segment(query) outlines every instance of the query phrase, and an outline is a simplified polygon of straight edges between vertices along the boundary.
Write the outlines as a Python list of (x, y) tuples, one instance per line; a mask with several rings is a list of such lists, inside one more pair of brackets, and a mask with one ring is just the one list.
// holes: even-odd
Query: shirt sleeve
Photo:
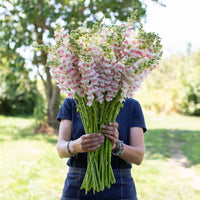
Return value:
[(63, 103), (58, 113), (57, 118), (58, 121), (61, 121), (61, 119), (65, 119), (72, 120), (72, 100), (68, 98), (66, 98)]
[(131, 125), (130, 123), (131, 127), (139, 127), (143, 128), (144, 134), (147, 131), (144, 117), (142, 110), (142, 109), (139, 102), (137, 101), (136, 101), (133, 106), (132, 110)]

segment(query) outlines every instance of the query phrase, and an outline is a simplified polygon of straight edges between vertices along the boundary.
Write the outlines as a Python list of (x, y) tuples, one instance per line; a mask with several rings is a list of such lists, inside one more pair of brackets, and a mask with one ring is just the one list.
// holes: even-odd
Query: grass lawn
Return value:
[(141, 200), (199, 200), (200, 198), (200, 118), (196, 117), (189, 117), (178, 115), (164, 116), (166, 115), (153, 115), (149, 113), (145, 115), (147, 126), (149, 129), (145, 136), (146, 153), (144, 161), (141, 166), (133, 166), (132, 173), (135, 178), (138, 194)]
[[(138, 192), (139, 200), (200, 200), (200, 118), (175, 115), (166, 116), (164, 115), (154, 115), (150, 113), (145, 114), (148, 131), (145, 135), (146, 153), (144, 161), (141, 166), (133, 166), (132, 171)], [(60, 159), (57, 154), (56, 147), (57, 136), (54, 135), (34, 134), (33, 129), (33, 119), (30, 117), (10, 117), (0, 116), (0, 199), (19, 200), (58, 200), (60, 197), (67, 170), (66, 163), (67, 159)]]

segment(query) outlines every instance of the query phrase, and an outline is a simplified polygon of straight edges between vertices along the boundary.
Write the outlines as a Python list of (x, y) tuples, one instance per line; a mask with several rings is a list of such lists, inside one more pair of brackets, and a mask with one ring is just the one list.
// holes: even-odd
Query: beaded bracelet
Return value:
[(122, 155), (124, 151), (124, 145), (123, 141), (118, 140), (116, 144), (116, 145), (115, 149), (112, 150), (112, 154), (115, 155)]
[(71, 156), (73, 157), (77, 154), (72, 154), (69, 149), (69, 144), (73, 141), (69, 141), (68, 143), (67, 141), (66, 149), (67, 153)]

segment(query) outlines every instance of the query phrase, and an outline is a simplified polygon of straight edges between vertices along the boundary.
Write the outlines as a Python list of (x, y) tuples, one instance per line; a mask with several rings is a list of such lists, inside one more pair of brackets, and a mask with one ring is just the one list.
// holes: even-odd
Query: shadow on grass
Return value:
[(200, 164), (200, 150), (199, 146), (200, 142), (200, 130), (198, 131), (193, 131), (174, 129), (176, 130), (164, 129), (150, 129), (146, 135), (145, 133), (145, 140), (146, 154), (147, 158), (153, 159), (160, 158), (169, 158), (174, 156), (175, 155), (182, 154), (190, 163), (190, 165), (193, 165)]
[[(173, 157), (177, 152), (182, 154), (190, 163), (192, 165), (200, 164), (200, 150), (199, 146), (200, 142), (200, 130), (190, 131), (191, 130), (171, 129), (150, 129), (145, 135), (146, 157), (152, 159), (163, 159)], [(18, 119), (18, 118), (7, 117), (1, 116), (0, 131), (0, 144), (8, 141), (17, 140), (38, 140), (38, 141), (42, 140), (52, 144), (57, 144), (57, 135), (51, 135), (43, 134), (39, 132), (35, 133), (35, 127), (34, 123), (30, 123), (29, 118), (22, 118)]]
[(0, 135), (0, 142), (4, 142), (10, 140), (24, 140), (22, 139), (31, 140), (35, 140), (39, 141), (40, 140), (44, 140), (48, 143), (55, 144), (57, 143), (57, 135), (50, 135), (38, 132), (35, 132), (35, 126), (34, 124), (24, 128), (19, 128), (18, 126), (14, 125), (10, 126), (12, 127), (5, 126), (7, 125), (1, 126)]

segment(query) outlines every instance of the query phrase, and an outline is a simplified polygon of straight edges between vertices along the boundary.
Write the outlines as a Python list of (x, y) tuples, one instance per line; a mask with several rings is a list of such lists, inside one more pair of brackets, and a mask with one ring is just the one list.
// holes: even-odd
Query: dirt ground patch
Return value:
[(188, 160), (182, 153), (180, 149), (177, 147), (179, 147), (178, 143), (175, 149), (172, 149), (173, 154), (172, 158), (168, 159), (167, 162), (167, 163), (171, 169), (172, 170), (174, 171), (174, 175), (177, 176), (181, 177), (188, 180), (189, 184), (191, 184), (192, 188), (195, 190), (200, 190), (200, 172), (197, 172)]

